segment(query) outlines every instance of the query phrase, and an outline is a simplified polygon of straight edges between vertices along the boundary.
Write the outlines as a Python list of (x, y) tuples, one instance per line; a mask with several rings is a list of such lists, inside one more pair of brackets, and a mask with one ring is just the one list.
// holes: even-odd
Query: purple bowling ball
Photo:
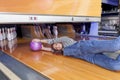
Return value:
[(42, 43), (40, 42), (32, 41), (31, 40), (30, 45), (31, 50), (36, 51), (41, 50), (42, 46)]

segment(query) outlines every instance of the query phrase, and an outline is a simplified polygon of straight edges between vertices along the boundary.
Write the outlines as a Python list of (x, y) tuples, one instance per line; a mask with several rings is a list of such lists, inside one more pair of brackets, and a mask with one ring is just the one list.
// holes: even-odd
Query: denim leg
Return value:
[(101, 53), (97, 53), (99, 54), (92, 54), (84, 55), (86, 54), (79, 55), (75, 55), (72, 57), (79, 58), (85, 60), (89, 62), (97, 65), (109, 70), (118, 71), (120, 71), (120, 56), (118, 56), (118, 58), (116, 60), (108, 57)]
[(118, 39), (110, 40), (93, 40), (83, 41), (79, 41), (82, 43), (80, 44), (82, 49), (81, 49), (83, 53), (95, 53), (108, 52), (112, 52), (116, 51), (120, 49), (120, 37), (116, 38)]
[(120, 54), (117, 59), (112, 59), (108, 57), (103, 54), (95, 54), (95, 56), (93, 58), (94, 64), (98, 65), (107, 69), (116, 71), (120, 71)]
[(120, 37), (116, 38), (118, 39), (110, 40), (93, 40), (81, 41), (77, 42), (74, 44), (70, 46), (64, 48), (63, 53), (65, 56), (72, 56), (73, 55), (74, 57), (74, 53), (76, 55), (84, 54), (88, 55), (89, 54), (97, 53), (108, 52), (112, 52), (116, 51), (120, 49)]

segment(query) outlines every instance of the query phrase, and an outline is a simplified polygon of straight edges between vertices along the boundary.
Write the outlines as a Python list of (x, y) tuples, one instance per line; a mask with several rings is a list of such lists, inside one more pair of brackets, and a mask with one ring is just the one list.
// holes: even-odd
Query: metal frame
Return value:
[(24, 14), (10, 13), (0, 13), (0, 24), (6, 24), (11, 23), (9, 24), (14, 23), (54, 23), (59, 22), (57, 23), (62, 22), (100, 22), (101, 21), (101, 17), (97, 17), (87, 16), (64, 16), (60, 15), (62, 16), (54, 15), (45, 15), (31, 14)]

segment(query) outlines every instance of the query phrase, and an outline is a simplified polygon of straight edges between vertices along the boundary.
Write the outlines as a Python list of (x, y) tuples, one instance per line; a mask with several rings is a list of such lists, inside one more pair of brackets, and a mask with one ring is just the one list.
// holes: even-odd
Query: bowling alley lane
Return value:
[[(68, 57), (60, 55), (56, 55), (50, 52), (42, 51), (31, 51), (29, 44), (31, 40), (27, 39), (14, 39), (13, 41), (9, 42), (5, 41), (4, 43), (6, 44), (2, 44), (1, 49), (4, 55), (4, 56), (8, 56), (11, 58), (2, 58), (0, 61), (1, 62), (6, 66), (12, 71), (14, 72), (13, 68), (12, 67), (14, 67), (17, 72), (17, 73), (14, 74), (19, 74), (23, 71), (28, 72), (24, 74), (27, 74), (32, 73), (30, 74), (36, 73), (45, 77), (49, 80), (49, 79), (54, 80), (118, 80), (120, 77), (120, 72), (115, 72), (107, 70), (93, 64), (87, 62), (80, 59), (76, 59), (71, 57)], [(27, 68), (15, 64), (14, 60), (22, 65), (27, 66)], [(33, 70), (29, 72), (25, 71), (29, 68)], [(11, 67), (9, 67), (8, 66), (9, 64), (13, 66)], [(0, 58), (2, 56), (1, 54)], [(12, 57), (12, 61), (11, 59)], [(86, 76), (87, 74), (87, 78)], [(43, 78), (42, 80), (44, 80)], [(4, 63), (5, 62), (7, 63)]]

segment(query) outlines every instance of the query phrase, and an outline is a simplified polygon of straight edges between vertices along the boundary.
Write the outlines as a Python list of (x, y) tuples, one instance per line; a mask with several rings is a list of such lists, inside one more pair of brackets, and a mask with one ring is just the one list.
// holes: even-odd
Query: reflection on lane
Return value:
[(12, 53), (15, 49), (17, 46), (17, 38), (11, 40), (10, 41), (6, 40), (0, 40), (0, 47), (2, 51), (4, 51), (8, 49), (9, 49), (9, 52)]
[[(1, 65), (6, 67), (16, 75), (19, 77), (20, 77), (21, 80), (50, 80), (50, 79), (40, 73), (37, 72), (30, 68), (24, 64), (23, 64), (10, 56), (5, 53), (1, 51), (0, 52), (0, 62), (3, 64), (0, 64), (0, 70), (4, 73), (5, 73), (6, 76), (8, 77), (9, 74), (11, 76), (12, 73), (10, 73), (6, 75), (6, 73), (5, 72), (9, 73), (7, 72), (9, 71), (5, 71), (8, 70), (6, 68), (2, 68)], [(20, 80), (18, 79), (9, 79), (12, 80)], [(4, 72), (1, 70), (5, 70)]]

